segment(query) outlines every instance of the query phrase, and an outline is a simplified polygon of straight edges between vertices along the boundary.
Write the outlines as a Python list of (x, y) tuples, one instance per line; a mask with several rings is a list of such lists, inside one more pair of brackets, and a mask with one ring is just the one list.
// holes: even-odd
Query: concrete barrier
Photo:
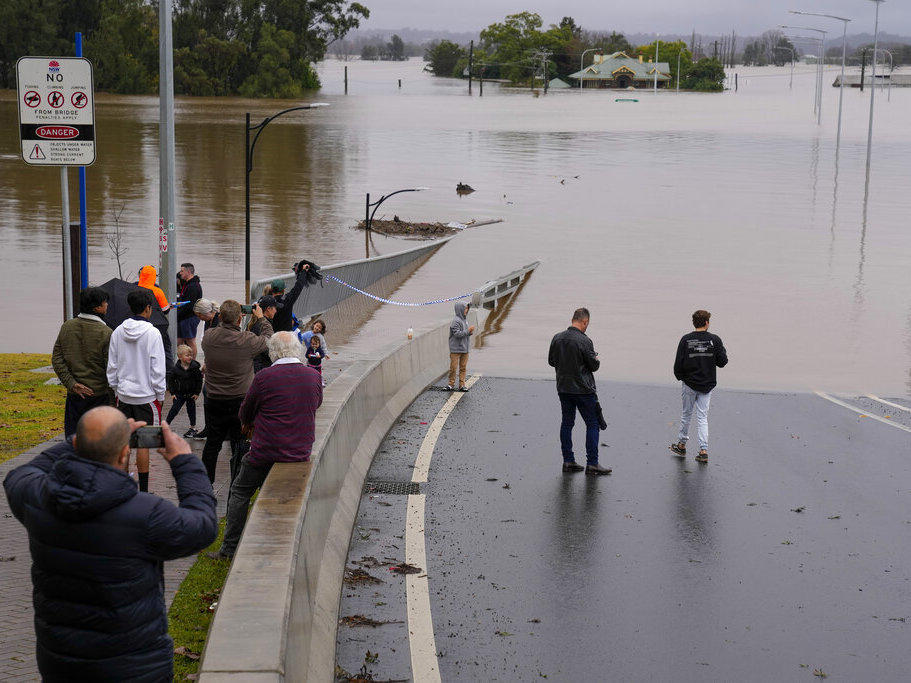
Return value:
[(200, 669), (200, 681), (333, 681), (339, 601), (346, 556), (365, 478), (378, 445), (403, 410), (430, 384), (448, 369), (448, 322), (417, 333), (413, 340), (396, 343), (379, 350), (374, 357), (358, 360), (328, 386), (316, 423), (316, 438), (310, 463), (275, 464), (255, 503), (212, 622)]

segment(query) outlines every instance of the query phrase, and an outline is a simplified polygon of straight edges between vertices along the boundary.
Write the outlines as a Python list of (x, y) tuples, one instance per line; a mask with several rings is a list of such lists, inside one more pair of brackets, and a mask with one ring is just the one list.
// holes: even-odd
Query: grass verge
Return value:
[(62, 432), (65, 397), (66, 391), (59, 385), (47, 386), (43, 383), (55, 375), (43, 373), (34, 373), (29, 370), (51, 364), (51, 357), (47, 354), (23, 354), (0, 354), (0, 393), (3, 397), (0, 407), (0, 462), (7, 460), (38, 444), (48, 440)]
[(230, 561), (212, 559), (206, 556), (207, 552), (216, 552), (221, 544), (224, 531), (224, 518), (219, 523), (219, 533), (215, 542), (199, 554), (176, 593), (168, 613), (169, 632), (174, 641), (174, 681), (194, 680), (216, 603), (219, 599), (230, 567)]

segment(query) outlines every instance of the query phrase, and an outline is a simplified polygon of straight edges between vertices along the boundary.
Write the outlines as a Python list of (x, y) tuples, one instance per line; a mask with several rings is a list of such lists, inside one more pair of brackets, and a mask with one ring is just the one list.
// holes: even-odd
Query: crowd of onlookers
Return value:
[[(315, 414), (323, 399), (322, 363), (328, 355), (325, 322), (315, 320), (307, 331), (301, 330), (292, 310), (302, 290), (320, 278), (318, 266), (304, 260), (295, 266), (294, 284), (286, 292), (284, 279), (274, 279), (258, 302), (245, 306), (231, 299), (218, 304), (206, 298), (192, 263), (181, 264), (175, 301), (170, 303), (156, 282), (156, 268), (143, 266), (137, 284), (119, 283), (116, 290), (90, 286), (79, 293), (79, 315), (63, 323), (53, 348), (52, 365), (65, 391), (64, 440), (9, 473), (3, 484), (13, 513), (28, 529), (32, 555), (38, 666), (44, 680), (167, 680), (172, 676), (173, 645), (168, 634), (163, 595), (162, 562), (200, 551), (214, 541), (218, 528), (213, 482), (224, 441), (231, 443), (225, 536), (217, 557), (232, 558), (242, 533), (251, 496), (264, 482), (274, 462), (308, 461), (314, 438)], [(169, 465), (177, 486), (178, 505), (149, 493), (149, 450), (156, 448)], [(176, 360), (171, 357), (166, 313), (177, 307)], [(182, 437), (169, 427), (183, 409), (190, 425)], [(194, 455), (187, 439), (205, 439), (201, 458)], [(205, 425), (197, 432), (197, 402), (201, 395)], [(169, 397), (171, 402), (164, 421), (161, 413)], [(129, 473), (134, 452), (136, 479)], [(197, 346), (200, 321), (205, 328)]]

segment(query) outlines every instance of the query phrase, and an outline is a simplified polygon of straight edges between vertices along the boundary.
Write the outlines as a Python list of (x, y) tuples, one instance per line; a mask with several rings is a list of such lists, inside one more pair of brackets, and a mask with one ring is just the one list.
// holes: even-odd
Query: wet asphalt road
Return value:
[[(911, 676), (911, 435), (809, 394), (773, 394), (715, 391), (710, 412), (710, 465), (678, 459), (666, 448), (676, 435), (679, 388), (598, 383), (609, 427), (602, 435), (601, 462), (614, 468), (614, 475), (599, 478), (561, 474), (558, 439), (559, 407), (553, 382), (484, 378), (457, 404), (436, 445), (427, 485), (426, 535), (431, 608), (442, 680), (815, 681), (814, 670), (843, 681), (905, 681)], [(339, 625), (337, 662), (344, 671), (371, 673), (376, 680), (412, 679), (404, 581), (383, 563), (403, 560), (407, 496), (364, 493), (349, 554), (348, 568), (365, 570), (383, 583), (357, 583), (343, 587), (340, 617), (360, 615), (388, 623), (374, 627)], [(422, 438), (449, 394), (429, 389), (405, 411), (377, 453), (368, 481), (409, 481)], [(850, 399), (852, 406), (911, 426), (911, 415), (867, 399)], [(584, 460), (582, 423), (576, 422), (577, 460)]]

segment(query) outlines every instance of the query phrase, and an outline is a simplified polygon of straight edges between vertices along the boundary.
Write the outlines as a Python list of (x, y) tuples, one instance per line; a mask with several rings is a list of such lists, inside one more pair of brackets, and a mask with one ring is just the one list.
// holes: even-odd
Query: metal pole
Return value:
[(468, 78), (468, 94), (471, 95), (472, 93), (472, 83), (473, 61), (473, 48), (474, 42), (472, 39), (470, 42), (469, 55)]
[(656, 50), (655, 54), (654, 75), (654, 93), (657, 94), (657, 79), (658, 71), (657, 73), (658, 58), (658, 54), (660, 39), (660, 33), (656, 37)]
[[(79, 190), (80, 240), (80, 288), (86, 288), (88, 284), (87, 239), (87, 214), (86, 181), (86, 170), (84, 166), (80, 166), (78, 170), (79, 184)], [(83, 57), (82, 32), (75, 32), (75, 57)]]
[(821, 125), (822, 95), (824, 71), (822, 61), (824, 57), (825, 45), (824, 39), (820, 43), (819, 54), (820, 56), (818, 62), (818, 80), (819, 84), (817, 97), (818, 101), (817, 116), (817, 121), (818, 125)]
[(370, 195), (368, 192), (366, 195), (365, 220), (365, 232), (369, 232), (371, 227), (370, 206)]
[(866, 48), (862, 52), (862, 63), (860, 85), (860, 92), (862, 93), (864, 89), (865, 72), (866, 64)]
[(679, 95), (680, 75), (680, 61), (681, 53), (682, 52), (678, 51), (677, 68), (677, 74), (676, 91)]
[(789, 89), (793, 89), (793, 79), (794, 67), (795, 55), (793, 50), (791, 50), (792, 54), (791, 65), (790, 76)]
[(846, 37), (847, 21), (843, 21), (843, 45), (840, 80), (838, 118), (837, 128), (836, 153), (840, 147), (840, 143), (842, 123), (842, 111), (845, 76), (846, 50)]
[(883, 0), (873, 0), (875, 8), (874, 45), (872, 65), (872, 81), (873, 87), (870, 88), (870, 104), (868, 132), (866, 162), (865, 193), (869, 190), (871, 154), (873, 126), (875, 87), (876, 63), (876, 53), (878, 46), (878, 22), (879, 6)]
[[(161, 246), (166, 250), (162, 255), (159, 285), (164, 291), (169, 302), (173, 302), (176, 297), (176, 257), (177, 245), (175, 186), (175, 153), (173, 75), (172, 24), (172, 0), (160, 0), (159, 7), (160, 28), (159, 33), (160, 61), (159, 95), (160, 105), (159, 137), (160, 149), (160, 194), (159, 198), (160, 214), (166, 228), (167, 243)], [(176, 349), (176, 315), (173, 311), (168, 314), (171, 347)]]
[(583, 71), (584, 65), (584, 57), (587, 52), (595, 51), (599, 48), (590, 48), (584, 50), (580, 58), (580, 95), (582, 94), (584, 79), (584, 75)]
[(344, 92), (347, 96), (348, 92), (348, 68), (347, 64), (344, 68)]
[(63, 268), (64, 321), (73, 317), (72, 304), (73, 300), (72, 283), (72, 260), (69, 219), (70, 210), (69, 201), (68, 174), (68, 167), (62, 166), (60, 170), (61, 188), (62, 222)]
[(251, 266), (250, 262), (251, 258), (250, 233), (250, 175), (252, 170), (250, 144), (250, 113), (247, 112), (245, 118), (245, 302), (249, 302), (250, 298), (251, 284)]

